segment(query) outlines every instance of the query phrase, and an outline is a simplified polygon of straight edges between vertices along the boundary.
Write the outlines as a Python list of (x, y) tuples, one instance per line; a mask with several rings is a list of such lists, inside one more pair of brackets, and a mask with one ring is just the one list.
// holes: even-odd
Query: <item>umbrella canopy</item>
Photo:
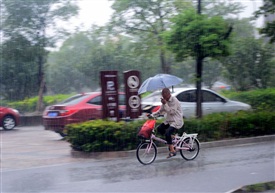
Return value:
[(148, 91), (154, 91), (160, 89), (166, 88), (180, 84), (183, 80), (180, 78), (176, 76), (168, 74), (158, 74), (153, 77), (151, 77), (145, 80), (140, 87), (138, 91), (138, 94), (141, 94)]

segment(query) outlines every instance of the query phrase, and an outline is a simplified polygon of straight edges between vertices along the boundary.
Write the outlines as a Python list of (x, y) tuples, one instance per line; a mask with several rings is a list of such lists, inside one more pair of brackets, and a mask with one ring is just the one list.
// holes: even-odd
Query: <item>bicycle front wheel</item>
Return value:
[(138, 161), (142, 164), (146, 165), (151, 164), (155, 160), (157, 153), (157, 148), (155, 144), (153, 142), (152, 144), (149, 142), (141, 142), (137, 148), (136, 153), (136, 154)]
[(180, 149), (180, 153), (182, 157), (186, 160), (192, 160), (196, 158), (199, 153), (200, 148), (198, 140), (193, 138), (188, 138), (184, 139), (180, 146), (180, 147), (184, 149)]

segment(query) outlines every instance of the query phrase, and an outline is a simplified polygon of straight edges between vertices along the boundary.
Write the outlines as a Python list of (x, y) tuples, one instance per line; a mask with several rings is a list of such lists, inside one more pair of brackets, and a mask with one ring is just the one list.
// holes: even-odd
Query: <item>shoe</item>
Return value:
[(170, 157), (176, 156), (177, 152), (170, 152), (167, 157), (168, 158), (172, 158)]
[[(176, 147), (174, 145), (174, 149), (176, 152)], [(170, 148), (168, 146), (168, 151), (170, 151)]]

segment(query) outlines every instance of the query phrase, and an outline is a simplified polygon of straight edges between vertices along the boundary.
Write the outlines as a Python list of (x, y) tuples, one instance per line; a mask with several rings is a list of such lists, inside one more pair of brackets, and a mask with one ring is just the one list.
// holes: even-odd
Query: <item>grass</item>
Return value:
[(246, 186), (243, 187), (239, 189), (234, 191), (233, 193), (248, 193), (259, 192), (263, 192), (268, 191), (275, 190), (275, 181), (270, 181), (272, 182), (259, 183)]

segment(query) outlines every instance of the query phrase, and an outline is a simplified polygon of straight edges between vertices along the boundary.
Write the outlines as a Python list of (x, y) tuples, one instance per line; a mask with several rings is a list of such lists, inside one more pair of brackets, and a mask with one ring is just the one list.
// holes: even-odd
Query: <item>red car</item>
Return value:
[[(46, 130), (51, 130), (59, 133), (62, 137), (66, 135), (63, 132), (65, 125), (73, 123), (78, 123), (90, 120), (98, 119), (102, 118), (102, 107), (101, 92), (93, 92), (89, 93), (84, 93), (73, 96), (58, 104), (51, 106), (47, 107), (43, 113), (43, 124)], [(124, 117), (125, 109), (126, 109), (125, 102), (125, 97), (124, 93), (119, 93), (119, 107), (120, 117)]]
[(11, 130), (15, 128), (19, 123), (20, 117), (18, 110), (6, 107), (1, 107), (0, 105), (0, 127), (3, 127), (4, 130)]

